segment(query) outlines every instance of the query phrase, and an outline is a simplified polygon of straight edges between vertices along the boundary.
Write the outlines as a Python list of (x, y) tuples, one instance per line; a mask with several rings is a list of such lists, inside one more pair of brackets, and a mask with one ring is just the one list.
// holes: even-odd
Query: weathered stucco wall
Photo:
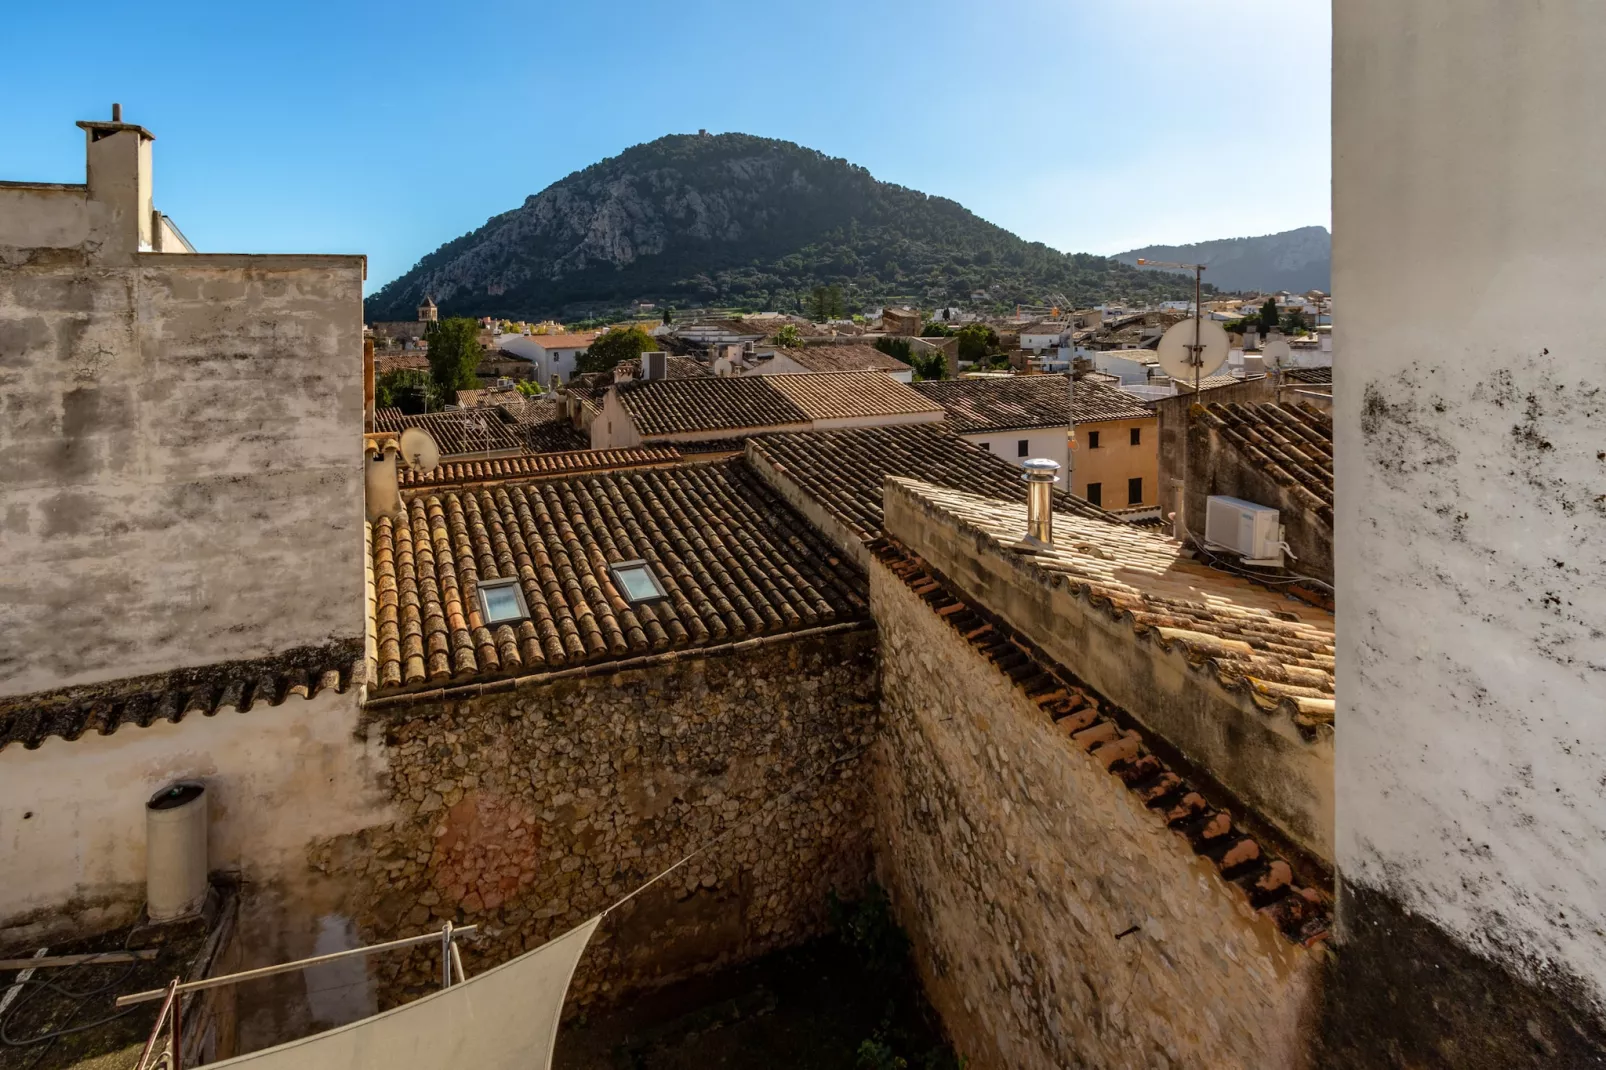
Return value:
[(1053, 728), (1049, 717), (885, 568), (871, 565), (872, 607), (881, 634), (884, 737), (876, 766), (877, 863), (901, 920), (910, 931), (925, 982), (961, 1053), (979, 1067), (1239, 1067), (1281, 1070), (1301, 1066), (1319, 967), (1317, 955), (1290, 942), (1116, 777)]
[(145, 802), (158, 790), (178, 779), (198, 779), (208, 787), (210, 869), (235, 872), (247, 882), (247, 915), (270, 884), (273, 897), (294, 900), (308, 870), (305, 853), (308, 843), (394, 818), (382, 788), (385, 759), (379, 739), (358, 735), (357, 693), (326, 691), (310, 699), (291, 698), (275, 708), (262, 705), (244, 714), (228, 708), (209, 718), (195, 712), (176, 723), (161, 719), (144, 728), (129, 724), (110, 736), (90, 732), (73, 741), (50, 737), (35, 751), (14, 743), (0, 751), (0, 860), (25, 868), (26, 878), (0, 880), (0, 946), (52, 928), (81, 915), (133, 916), (145, 901)]
[(35, 253), (0, 267), (0, 524), (0, 692), (15, 694), (271, 653), (363, 634), (361, 468), (355, 461), (363, 421), (360, 258), (142, 254), (131, 267), (96, 264), (77, 255)]
[(1127, 710), (1305, 852), (1330, 863), (1332, 856), (1333, 801), (1332, 732), (1325, 725), (1309, 740), (1285, 713), (1261, 711), (1247, 696), (1227, 691), (1210, 673), (1197, 671), (1181, 649), (1162, 650), (1149, 641), (1140, 641), (1130, 622), (1090, 604), (1062, 583), (1056, 584), (1025, 555), (1002, 552), (986, 536), (927, 503), (891, 479), (885, 494), (886, 530), (952, 580), (965, 593), (1009, 623), (1107, 697)]
[[(823, 929), (830, 891), (856, 891), (869, 874), (867, 748), (876, 729), (875, 634), (856, 626), (802, 638), (784, 638), (701, 657), (656, 660), (637, 668), (572, 677), (460, 700), (438, 699), (371, 710), (369, 725), (385, 736), (399, 821), (319, 846), (313, 857), (321, 871), (357, 881), (351, 901), (362, 935), (377, 939), (417, 933), (447, 920), (484, 925), (492, 935), (465, 948), (466, 968), (476, 973), (566, 931), (727, 831), (729, 837), (611, 915), (597, 932), (569, 991), (572, 1005), (608, 999), (795, 943)], [(430, 949), (376, 964), (380, 1002), (392, 1003), (438, 985), (438, 954)]]
[[(1428, 1050), (1462, 1029), (1462, 1066), (1481, 1065), (1482, 1052), (1553, 1050), (1551, 1065), (1586, 1065), (1555, 1054), (1579, 1028), (1547, 1017), (1568, 1003), (1598, 1024), (1606, 982), (1606, 389), (1600, 310), (1606, 306), (1606, 130), (1598, 111), (1606, 92), (1606, 7), (1578, 0), (1539, 5), (1487, 0), (1359, 0), (1335, 6), (1334, 293), (1345, 308), (1368, 311), (1338, 319), (1336, 345), (1344, 356), (1335, 396), (1340, 696), (1338, 851), (1348, 896), (1341, 932), (1363, 954), (1387, 957), (1397, 915), (1432, 922), (1410, 949), (1425, 965), (1397, 986), (1375, 986), (1405, 1051)], [(1431, 967), (1465, 954), (1457, 943), (1568, 1000), (1563, 1004), (1466, 970)], [(1514, 329), (1509, 309), (1544, 310)]]

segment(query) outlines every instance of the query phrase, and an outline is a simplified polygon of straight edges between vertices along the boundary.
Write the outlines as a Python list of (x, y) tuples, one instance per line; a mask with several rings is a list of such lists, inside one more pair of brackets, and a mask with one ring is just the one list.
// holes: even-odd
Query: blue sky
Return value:
[[(1136, 246), (1265, 233), (1329, 221), (1329, 8), (1327, 0), (924, 0), (727, 1), (465, 0), (448, 4), (279, 1), (273, 4), (87, 2), (20, 5), (6, 16), (12, 47), (0, 77), (0, 180), (82, 181), (82, 138), (74, 120), (108, 117), (111, 101), (155, 133), (155, 200), (203, 251), (362, 252), (370, 257), (370, 291), (409, 268), (419, 257), (575, 170), (666, 132), (737, 131), (792, 140), (865, 166), (877, 177), (955, 199), (995, 223), (1064, 251), (1116, 252)], [(63, 62), (65, 41), (94, 41), (93, 62)]]

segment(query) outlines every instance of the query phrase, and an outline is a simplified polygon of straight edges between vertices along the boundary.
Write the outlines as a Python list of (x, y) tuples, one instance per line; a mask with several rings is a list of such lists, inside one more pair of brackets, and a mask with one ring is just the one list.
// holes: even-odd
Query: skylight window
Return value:
[(638, 604), (666, 597), (666, 592), (653, 572), (650, 565), (645, 560), (635, 560), (614, 563), (609, 566), (616, 587), (630, 604)]
[(486, 625), (494, 625), (527, 619), (530, 615), (517, 579), (482, 582), (478, 588), (478, 595)]

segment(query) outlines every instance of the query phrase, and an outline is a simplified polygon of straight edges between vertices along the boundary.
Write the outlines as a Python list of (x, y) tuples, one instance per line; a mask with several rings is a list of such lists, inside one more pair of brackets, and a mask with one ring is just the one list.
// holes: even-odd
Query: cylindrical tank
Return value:
[(203, 906), (208, 888), (208, 815), (205, 788), (198, 782), (180, 781), (154, 794), (147, 803), (147, 909), (150, 922), (161, 922), (193, 914)]

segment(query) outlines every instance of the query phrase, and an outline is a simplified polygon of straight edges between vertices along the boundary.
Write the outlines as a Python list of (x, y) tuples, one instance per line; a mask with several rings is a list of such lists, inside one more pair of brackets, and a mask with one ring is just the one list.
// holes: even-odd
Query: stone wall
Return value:
[(1301, 1054), (1319, 972), (1319, 956), (1289, 941), (1116, 777), (1054, 730), (1046, 714), (885, 568), (871, 565), (872, 607), (881, 633), (884, 731), (874, 790), (878, 869), (914, 944), (924, 981), (959, 1050), (978, 1067), (1244, 1067), (1282, 1070), (1305, 1065)]
[(1193, 518), (1189, 526), (1198, 532), (1203, 530), (1209, 495), (1225, 495), (1276, 508), (1290, 554), (1286, 568), (1301, 575), (1314, 577), (1330, 585), (1334, 582), (1332, 527), (1262, 466), (1245, 457), (1235, 445), (1225, 439), (1220, 432), (1200, 420), (1188, 427), (1189, 447), (1186, 460), (1189, 467), (1185, 486), (1186, 516)]
[[(393, 801), (404, 816), (391, 824), (325, 842), (312, 851), (314, 867), (355, 880), (352, 909), (363, 937), (378, 940), (425, 931), (448, 920), (482, 925), (489, 936), (465, 947), (465, 967), (474, 974), (561, 934), (732, 828), (731, 835), (607, 917), (582, 960), (570, 992), (571, 1006), (605, 1000), (750, 958), (821, 932), (831, 891), (855, 892), (870, 874), (866, 757), (876, 722), (876, 646), (873, 630), (851, 625), (807, 636), (748, 643), (727, 652), (661, 659), (610, 673), (570, 676), (464, 699), (440, 698), (370, 709), (370, 727), (386, 736)], [(381, 1005), (390, 1005), (438, 985), (438, 953), (432, 948), (377, 964)]]

